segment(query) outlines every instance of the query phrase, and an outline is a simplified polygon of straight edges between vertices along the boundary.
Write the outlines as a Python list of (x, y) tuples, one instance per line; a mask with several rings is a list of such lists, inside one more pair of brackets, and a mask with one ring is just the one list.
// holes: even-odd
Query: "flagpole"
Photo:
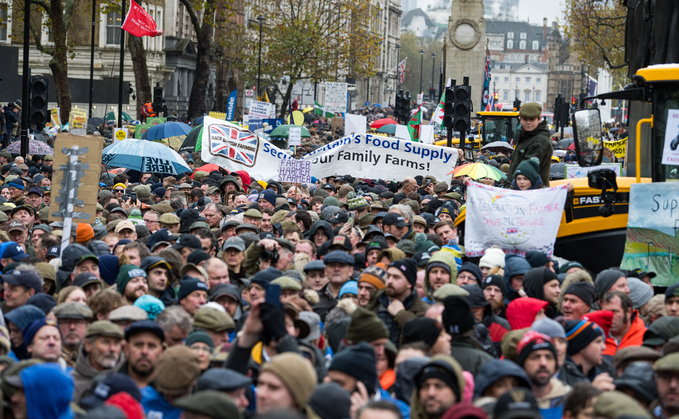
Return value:
[(120, 57), (119, 80), (119, 88), (118, 111), (118, 128), (122, 128), (122, 120), (123, 88), (124, 67), (125, 41), (125, 33), (122, 27), (122, 23), (124, 19), (126, 12), (126, 0), (122, 0), (122, 4), (120, 36)]

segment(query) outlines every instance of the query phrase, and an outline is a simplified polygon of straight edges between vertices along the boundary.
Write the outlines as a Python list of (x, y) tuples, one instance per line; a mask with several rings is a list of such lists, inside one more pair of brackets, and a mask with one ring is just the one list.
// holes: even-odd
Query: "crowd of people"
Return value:
[[(532, 250), (523, 255), (506, 255), (500, 247), (490, 246), (480, 258), (465, 257), (463, 230), (456, 220), (466, 204), (466, 179), (436, 179), (425, 174), (396, 181), (354, 178), (351, 174), (312, 180), (312, 184), (283, 184), (273, 179), (254, 179), (245, 171), (195, 171), (173, 176), (129, 172), (114, 175), (102, 167), (95, 222), (74, 224), (69, 245), (62, 249), (64, 222), (49, 222), (52, 156), (16, 157), (0, 151), (0, 176), (3, 183), (0, 210), (0, 263), (3, 288), (0, 323), (0, 386), (6, 418), (172, 418), (444, 419), (669, 418), (679, 414), (679, 283), (654, 296), (653, 273), (612, 268), (593, 273), (583, 264)], [(523, 190), (547, 185), (552, 144), (539, 117), (539, 104), (526, 104), (521, 109), (522, 130), (505, 185)], [(199, 168), (199, 154), (190, 163)]]

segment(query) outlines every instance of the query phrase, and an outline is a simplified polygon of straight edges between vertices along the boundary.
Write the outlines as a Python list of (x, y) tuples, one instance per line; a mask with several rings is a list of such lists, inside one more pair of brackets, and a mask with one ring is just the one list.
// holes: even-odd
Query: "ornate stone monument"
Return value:
[(482, 0), (453, 0), (451, 6), (451, 13), (448, 25), (448, 38), (446, 54), (446, 65), (445, 72), (446, 78), (456, 79), (457, 84), (462, 84), (463, 76), (468, 76), (472, 87), (473, 117), (477, 111), (481, 111), (481, 99), (483, 83), (483, 75), (485, 67), (485, 39), (486, 23), (484, 17), (484, 6)]

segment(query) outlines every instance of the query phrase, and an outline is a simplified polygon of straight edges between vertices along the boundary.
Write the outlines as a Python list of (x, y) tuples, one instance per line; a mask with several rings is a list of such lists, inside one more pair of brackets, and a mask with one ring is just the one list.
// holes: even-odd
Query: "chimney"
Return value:
[(547, 42), (546, 41), (547, 35), (547, 18), (543, 18), (543, 43)]

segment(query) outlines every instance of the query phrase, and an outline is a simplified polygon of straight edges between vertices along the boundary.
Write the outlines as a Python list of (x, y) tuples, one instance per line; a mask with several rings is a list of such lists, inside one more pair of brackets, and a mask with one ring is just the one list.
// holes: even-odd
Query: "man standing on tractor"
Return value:
[(540, 104), (536, 103), (528, 103), (521, 106), (519, 116), (521, 127), (519, 137), (507, 176), (506, 187), (510, 187), (515, 175), (515, 171), (520, 163), (535, 156), (540, 162), (538, 172), (545, 186), (549, 186), (549, 175), (553, 150), (548, 127), (546, 120), (540, 120), (540, 116), (542, 108)]

